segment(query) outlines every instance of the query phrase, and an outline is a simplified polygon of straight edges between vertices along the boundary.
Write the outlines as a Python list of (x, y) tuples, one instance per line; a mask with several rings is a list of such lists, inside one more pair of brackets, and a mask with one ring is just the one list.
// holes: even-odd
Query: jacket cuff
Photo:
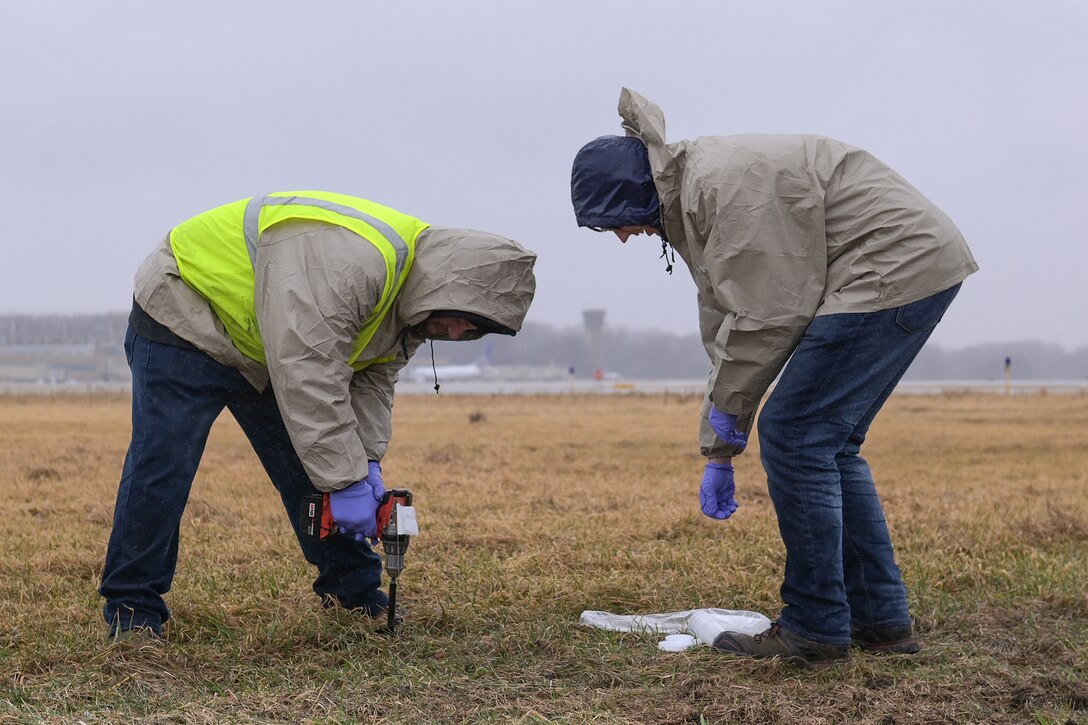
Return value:
[(719, 441), (716, 445), (708, 446), (701, 446), (700, 451), (701, 455), (706, 458), (733, 457), (740, 455), (745, 449), (741, 447), (727, 445)]

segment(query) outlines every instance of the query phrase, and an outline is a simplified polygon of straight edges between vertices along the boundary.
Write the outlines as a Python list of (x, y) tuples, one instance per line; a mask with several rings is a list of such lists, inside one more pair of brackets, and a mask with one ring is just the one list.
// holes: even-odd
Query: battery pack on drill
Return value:
[(300, 522), (303, 537), (311, 539), (322, 540), (334, 533), (336, 529), (329, 504), (328, 494), (314, 494), (303, 497), (301, 503)]

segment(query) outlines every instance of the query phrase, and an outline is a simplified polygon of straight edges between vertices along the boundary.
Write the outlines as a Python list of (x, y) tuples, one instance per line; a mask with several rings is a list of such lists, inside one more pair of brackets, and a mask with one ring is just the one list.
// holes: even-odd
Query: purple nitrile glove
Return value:
[(376, 461), (368, 461), (368, 475), (366, 479), (374, 488), (377, 483), (377, 487), (381, 487), (384, 496), (384, 482), (382, 476), (380, 463)]
[(702, 511), (705, 515), (717, 519), (727, 519), (737, 510), (738, 505), (734, 497), (735, 493), (734, 470), (732, 464), (721, 464), (708, 462), (706, 466), (700, 489), (700, 503)]
[(378, 536), (376, 514), (385, 491), (379, 475), (379, 481), (373, 484), (369, 482), (370, 476), (343, 489), (330, 493), (330, 506), (333, 518), (341, 533), (354, 536), (356, 541), (361, 541), (367, 538), (374, 540)]
[(711, 406), (709, 422), (716, 435), (725, 443), (736, 448), (738, 452), (742, 451), (747, 443), (747, 434), (736, 431), (737, 416), (722, 412), (715, 407)]

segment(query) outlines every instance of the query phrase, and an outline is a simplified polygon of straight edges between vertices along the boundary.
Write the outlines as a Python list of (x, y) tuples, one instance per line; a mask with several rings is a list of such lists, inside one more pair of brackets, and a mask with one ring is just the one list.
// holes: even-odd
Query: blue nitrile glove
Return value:
[(376, 515), (381, 500), (385, 494), (384, 486), (379, 482), (371, 484), (368, 479), (361, 480), (343, 489), (330, 493), (330, 505), (332, 516), (341, 533), (353, 535), (356, 541), (361, 541), (367, 538), (374, 540), (378, 534), (377, 530)]
[(738, 452), (742, 451), (747, 443), (747, 434), (736, 431), (737, 416), (722, 412), (715, 407), (711, 406), (709, 422), (716, 435), (725, 443), (736, 448)]
[(738, 505), (734, 497), (735, 493), (734, 470), (732, 464), (721, 464), (708, 462), (706, 466), (700, 489), (700, 502), (702, 511), (705, 515), (717, 519), (727, 519), (737, 510)]
[(381, 487), (384, 495), (384, 482), (382, 476), (380, 463), (376, 461), (368, 461), (368, 475), (366, 480), (374, 488), (376, 483), (378, 487)]

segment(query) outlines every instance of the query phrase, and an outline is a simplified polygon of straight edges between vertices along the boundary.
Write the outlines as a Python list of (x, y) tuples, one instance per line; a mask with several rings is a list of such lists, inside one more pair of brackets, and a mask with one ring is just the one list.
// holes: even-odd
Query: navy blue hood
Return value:
[(578, 226), (614, 229), (627, 226), (643, 226), (660, 227), (660, 200), (653, 180), (646, 147), (638, 138), (621, 136), (603, 136), (585, 145), (577, 154), (573, 164), (571, 184), (572, 201)]

